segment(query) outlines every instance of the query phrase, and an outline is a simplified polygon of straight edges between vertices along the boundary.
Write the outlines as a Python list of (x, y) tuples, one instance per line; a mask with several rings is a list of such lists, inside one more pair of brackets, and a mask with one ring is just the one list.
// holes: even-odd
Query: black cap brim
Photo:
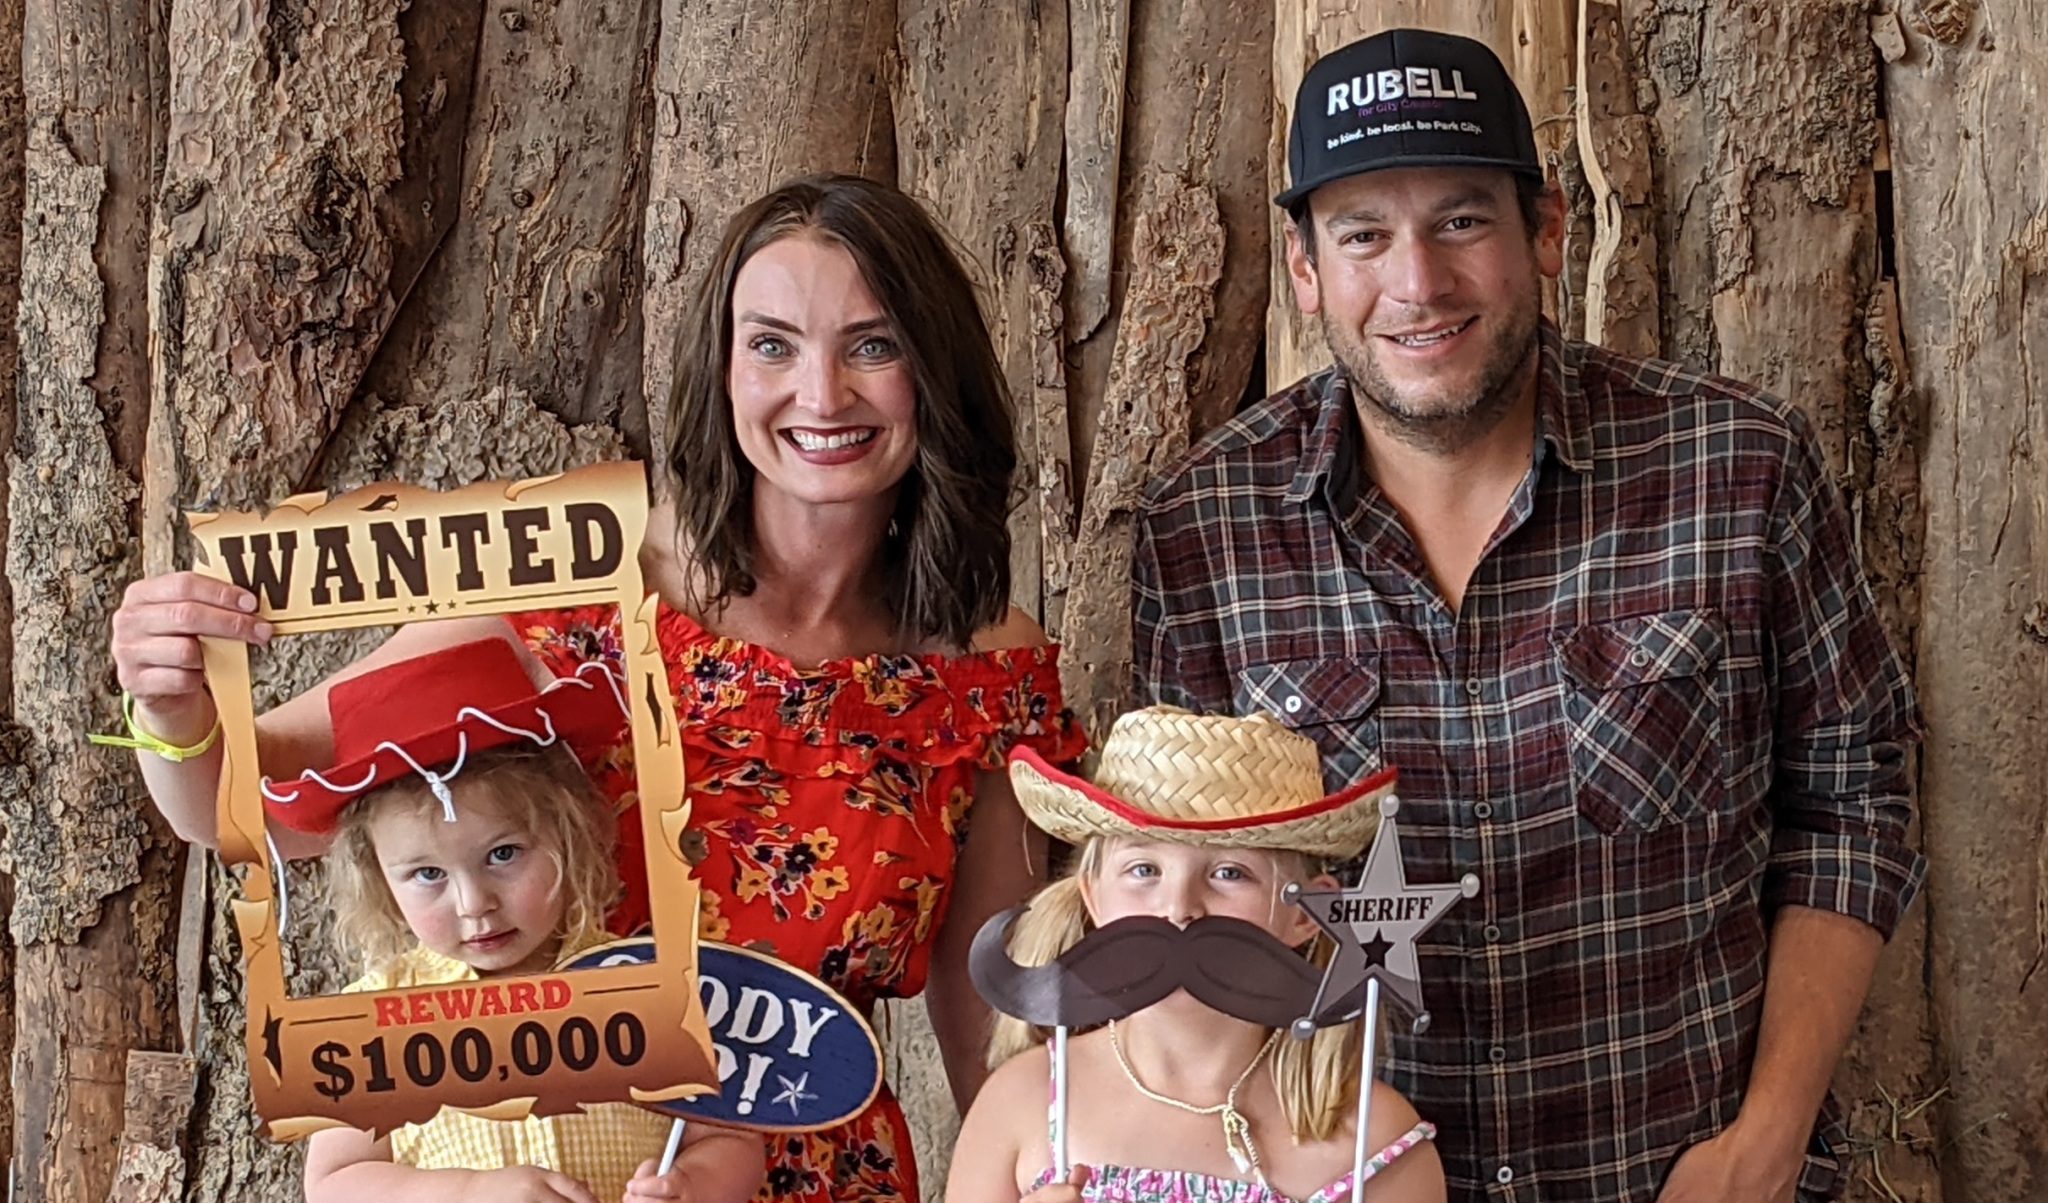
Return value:
[(1460, 155), (1414, 155), (1392, 157), (1353, 167), (1325, 172), (1319, 176), (1296, 184), (1272, 198), (1276, 206), (1290, 210), (1316, 189), (1340, 179), (1392, 169), (1412, 167), (1456, 167), (1497, 168), (1539, 180), (1545, 178), (1540, 170), (1519, 159), (1485, 158)]

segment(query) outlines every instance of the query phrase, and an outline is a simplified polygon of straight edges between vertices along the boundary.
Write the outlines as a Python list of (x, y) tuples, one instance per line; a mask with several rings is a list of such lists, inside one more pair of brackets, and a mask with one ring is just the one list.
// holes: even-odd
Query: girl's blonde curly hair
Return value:
[[(615, 813), (567, 748), (559, 744), (546, 748), (508, 747), (472, 753), (450, 785), (459, 822), (466, 810), (487, 806), (532, 836), (536, 850), (553, 860), (564, 905), (558, 938), (565, 949), (602, 936), (606, 916), (623, 890), (612, 852), (616, 837)], [(422, 777), (409, 775), (364, 795), (342, 813), (333, 848), (326, 858), (329, 900), (335, 916), (335, 931), (345, 951), (371, 971), (410, 951), (418, 942), (399, 909), (377, 857), (370, 833), (373, 819), (394, 809), (439, 813), (443, 806)]]

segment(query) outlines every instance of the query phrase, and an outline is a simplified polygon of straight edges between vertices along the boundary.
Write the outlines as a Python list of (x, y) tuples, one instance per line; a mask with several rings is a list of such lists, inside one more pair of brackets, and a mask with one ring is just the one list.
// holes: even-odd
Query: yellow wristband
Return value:
[(140, 727), (134, 716), (134, 698), (124, 690), (123, 697), (123, 714), (128, 736), (88, 734), (89, 742), (96, 745), (124, 748), (153, 753), (171, 762), (178, 763), (203, 755), (214, 747), (221, 735), (221, 725), (218, 714), (210, 731), (199, 743), (186, 747), (174, 745)]

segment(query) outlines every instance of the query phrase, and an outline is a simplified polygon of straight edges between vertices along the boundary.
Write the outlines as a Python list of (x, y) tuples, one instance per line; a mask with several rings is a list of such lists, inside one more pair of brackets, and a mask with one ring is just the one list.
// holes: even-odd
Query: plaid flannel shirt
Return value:
[[(1423, 938), (1421, 966), (1432, 1023), (1418, 1036), (1397, 1021), (1387, 1075), (1439, 1129), (1453, 1197), (1651, 1203), (1677, 1155), (1735, 1119), (1757, 1044), (1772, 910), (1794, 904), (1854, 915), (1889, 936), (1922, 880), (1924, 862), (1908, 847), (1907, 746), (1918, 737), (1916, 702), (1859, 570), (1848, 516), (1801, 414), (1781, 401), (1729, 381), (1564, 340), (1544, 324), (1533, 463), (1468, 585), (1460, 611), (1448, 609), (1395, 510), (1363, 474), (1349, 381), (1328, 371), (1277, 394), (1211, 434), (1151, 490), (1138, 522), (1134, 576), (1135, 665), (1141, 694), (1202, 712), (1270, 713), (1318, 741), (1332, 790), (1386, 763), (1398, 768), (1409, 879), (1446, 882), (1476, 871), (1484, 886)], [(1818, 1125), (1801, 1181), (1802, 1199), (1836, 1192), (1842, 1132), (1832, 1100)]]

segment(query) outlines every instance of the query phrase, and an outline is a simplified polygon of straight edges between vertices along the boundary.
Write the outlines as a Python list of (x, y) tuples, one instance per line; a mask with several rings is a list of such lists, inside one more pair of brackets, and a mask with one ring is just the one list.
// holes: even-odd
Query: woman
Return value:
[[(883, 184), (837, 176), (795, 180), (734, 217), (680, 339), (671, 418), (677, 501), (654, 512), (642, 558), (682, 724), (706, 937), (766, 946), (864, 1005), (924, 988), (956, 1098), (964, 1106), (979, 1086), (986, 1014), (967, 980), (966, 947), (983, 918), (1028, 896), (1044, 863), (999, 770), (1008, 747), (1024, 741), (1055, 761), (1079, 754), (1080, 737), (1061, 707), (1054, 652), (1030, 618), (1008, 607), (1007, 507), (1016, 463), (1011, 409), (970, 282), (938, 229), (913, 202)], [(201, 742), (217, 721), (200, 672), (199, 634), (268, 641), (249, 595), (185, 572), (136, 583), (114, 619), (113, 651), (138, 727), (174, 745)], [(780, 1199), (916, 1199), (916, 1178), (901, 1111), (888, 1094), (846, 1128), (773, 1143), (767, 1191)], [(414, 624), (339, 676), (478, 636), (518, 637), (558, 674), (617, 647), (608, 616), (593, 611)], [(181, 836), (212, 844), (218, 751), (181, 762), (141, 754), (152, 795)], [(326, 762), (325, 684), (263, 715), (257, 734), (271, 776)], [(636, 821), (621, 824), (623, 868), (640, 883)], [(278, 831), (284, 855), (313, 854), (319, 846)], [(609, 789), (630, 789), (630, 771), (597, 766)]]

